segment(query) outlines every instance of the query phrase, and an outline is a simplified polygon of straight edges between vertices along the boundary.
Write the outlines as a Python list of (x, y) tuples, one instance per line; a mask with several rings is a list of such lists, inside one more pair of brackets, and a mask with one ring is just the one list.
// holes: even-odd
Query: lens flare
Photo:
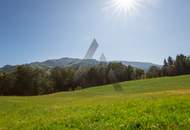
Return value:
[(114, 7), (115, 5), (116, 10), (120, 12), (121, 13), (129, 14), (130, 16), (131, 13), (135, 13), (137, 10), (137, 8), (139, 5), (138, 1), (134, 0), (112, 0)]
[(155, 6), (158, 1), (159, 0), (108, 0), (105, 8), (103, 8), (107, 10), (111, 11), (110, 10), (115, 14), (130, 15), (134, 15), (138, 13), (139, 13), (140, 9), (142, 9), (142, 8), (150, 6), (150, 7)]

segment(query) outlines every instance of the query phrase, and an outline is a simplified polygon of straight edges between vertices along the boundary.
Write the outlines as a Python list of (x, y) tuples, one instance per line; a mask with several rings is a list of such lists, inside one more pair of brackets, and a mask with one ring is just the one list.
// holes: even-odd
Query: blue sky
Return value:
[(139, 9), (139, 12), (130, 16), (122, 14), (118, 15), (113, 15), (113, 9), (104, 10), (109, 0), (0, 0), (0, 66), (8, 64), (20, 64), (50, 59), (66, 57), (83, 58), (90, 44), (94, 37), (96, 38), (100, 45), (94, 57), (98, 59), (102, 52), (104, 53), (108, 60), (144, 61), (162, 64), (164, 57), (171, 56), (175, 57), (176, 54), (182, 53), (186, 55), (190, 54), (190, 0), (157, 0), (158, 2), (154, 5)]

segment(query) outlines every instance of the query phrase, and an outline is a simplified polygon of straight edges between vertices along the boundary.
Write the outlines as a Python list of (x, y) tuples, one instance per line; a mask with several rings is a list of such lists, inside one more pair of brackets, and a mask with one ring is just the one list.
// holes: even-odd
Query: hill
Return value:
[(73, 130), (79, 129), (86, 130), (102, 129), (109, 130), (155, 129), (190, 129), (190, 78), (190, 74), (185, 76), (159, 78), (153, 79), (132, 81), (98, 87), (90, 88), (73, 92), (65, 92), (48, 95), (32, 97), (0, 97), (0, 129), (5, 130), (24, 130), (29, 129), (36, 130), (45, 129), (58, 130), (56, 129)]
[[(94, 59), (88, 59), (82, 60), (84, 59), (70, 58), (62, 58), (60, 59), (55, 59), (49, 60), (42, 62), (35, 62), (27, 64), (28, 65), (35, 68), (46, 69), (44, 70), (49, 69), (57, 67), (62, 67), (60, 68), (69, 67), (77, 67), (84, 66), (82, 67), (89, 66), (94, 66), (100, 63), (101, 62)], [(125, 65), (129, 65), (139, 68), (146, 70), (144, 71), (148, 70), (149, 67), (153, 65), (161, 67), (160, 66), (160, 65), (155, 64), (151, 63), (141, 62), (137, 62), (121, 61), (113, 61), (116, 62), (120, 62), (124, 64)], [(7, 71), (12, 71), (17, 67), (15, 66), (7, 65), (5, 66), (1, 68), (0, 67), (0, 71), (9, 72)]]
[(123, 63), (125, 65), (130, 65), (134, 67), (140, 68), (146, 71), (148, 71), (148, 70), (151, 66), (155, 66), (160, 67), (162, 66), (157, 64), (145, 62), (141, 62), (127, 61), (121, 61), (121, 63)]

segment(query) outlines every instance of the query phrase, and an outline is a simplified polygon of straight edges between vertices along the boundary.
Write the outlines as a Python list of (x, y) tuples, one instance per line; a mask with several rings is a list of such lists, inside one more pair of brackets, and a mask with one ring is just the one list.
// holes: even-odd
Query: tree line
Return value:
[(131, 80), (140, 79), (144, 76), (144, 70), (132, 67), (133, 66), (126, 66), (120, 63), (101, 63), (101, 64), (91, 67), (83, 67), (75, 68), (71, 67), (63, 68), (54, 68), (50, 70), (45, 70), (34, 68), (30, 67), (32, 66), (24, 65), (18, 66), (13, 72), (5, 73), (0, 73), (0, 95), (18, 95), (22, 96), (31, 95), (39, 95), (62, 91), (70, 91), (94, 86), (101, 85), (118, 82)]
[(146, 77), (148, 78), (152, 78), (164, 76), (174, 76), (181, 75), (190, 74), (190, 56), (186, 56), (182, 54), (179, 55), (178, 54), (174, 60), (172, 57), (169, 56), (167, 59), (164, 59), (164, 65), (160, 68), (156, 66), (154, 66), (150, 67), (147, 73), (146, 72)]
[(161, 67), (154, 66), (150, 67), (148, 71), (145, 74), (144, 70), (130, 66), (123, 65), (122, 63), (101, 63), (95, 66), (91, 67), (79, 67), (77, 68), (73, 67), (61, 68), (57, 67), (50, 70), (46, 70), (34, 68), (28, 65), (22, 65), (17, 67), (15, 71), (4, 73), (0, 71), (0, 95), (18, 95), (22, 96), (31, 95), (37, 95), (48, 94), (61, 91), (71, 91), (79, 89), (101, 85), (115, 83), (119, 82), (139, 79), (148, 78), (152, 78), (164, 76), (173, 76), (186, 74), (190, 74), (190, 57), (182, 54), (177, 55), (175, 59), (169, 56), (168, 58), (164, 60), (164, 65)]

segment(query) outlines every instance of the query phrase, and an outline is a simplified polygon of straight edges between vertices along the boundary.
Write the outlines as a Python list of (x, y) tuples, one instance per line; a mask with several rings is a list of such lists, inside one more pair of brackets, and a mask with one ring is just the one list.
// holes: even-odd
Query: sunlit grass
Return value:
[(190, 129), (190, 76), (170, 77), (163, 78), (125, 82), (120, 84), (123, 90), (119, 92), (115, 91), (112, 85), (91, 88), (74, 92), (66, 92), (43, 96), (27, 97), (0, 97), (0, 130), (51, 130), (79, 130), (77, 129), (86, 130), (103, 130), (148, 129)]

